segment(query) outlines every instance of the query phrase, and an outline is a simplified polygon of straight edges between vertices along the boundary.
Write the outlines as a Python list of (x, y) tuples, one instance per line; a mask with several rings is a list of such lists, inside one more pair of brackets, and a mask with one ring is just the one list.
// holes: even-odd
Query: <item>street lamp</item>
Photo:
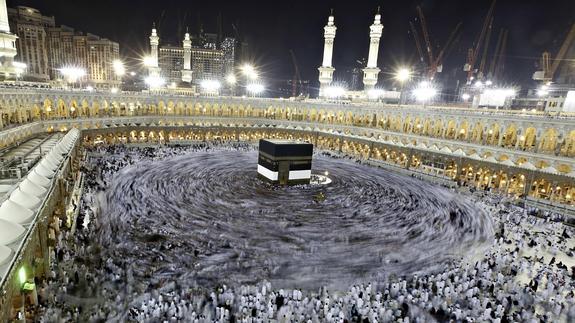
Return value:
[(143, 62), (144, 66), (149, 67), (154, 67), (155, 65), (155, 59), (151, 56), (146, 56), (143, 58)]
[(338, 98), (344, 96), (346, 91), (345, 88), (338, 86), (330, 86), (325, 89), (325, 95), (329, 98), (334, 98), (332, 99)]
[(258, 74), (254, 66), (249, 64), (244, 64), (241, 69), (242, 69), (242, 72), (246, 77), (248, 79), (254, 80), (258, 78)]
[(84, 69), (77, 67), (64, 67), (60, 69), (59, 68), (60, 73), (65, 77), (68, 83), (74, 83), (86, 75), (86, 71)]
[(398, 81), (402, 83), (406, 82), (407, 81), (411, 78), (412, 74), (410, 70), (406, 68), (401, 68), (396, 72), (395, 79)]
[(226, 78), (226, 82), (228, 83), (230, 90), (230, 95), (233, 96), (235, 95), (235, 85), (237, 82), (236, 76), (232, 73), (229, 73)]
[(27, 68), (27, 64), (20, 62), (13, 62), (12, 64), (15, 69), (16, 76), (16, 80), (17, 79), (24, 73)]
[(153, 89), (162, 87), (165, 83), (165, 79), (159, 76), (150, 75), (145, 79), (145, 83), (149, 86), (150, 89)]
[(437, 95), (437, 91), (430, 82), (424, 81), (422, 81), (418, 86), (416, 89), (414, 89), (413, 93), (417, 101), (419, 101), (423, 103), (423, 107), (425, 107), (425, 103), (430, 100)]
[(265, 89), (263, 85), (262, 84), (254, 83), (250, 83), (252, 84), (248, 84), (246, 87), (247, 92), (251, 93), (252, 95), (256, 96), (262, 93)]
[(201, 88), (203, 89), (205, 93), (213, 95), (217, 95), (218, 91), (221, 87), (221, 83), (219, 81), (215, 80), (203, 80), (200, 84)]
[(410, 69), (406, 68), (401, 68), (396, 72), (395, 79), (400, 82), (401, 88), (400, 92), (399, 105), (401, 105), (403, 96), (404, 88), (405, 83), (411, 79), (412, 75), (412, 73)]
[(226, 82), (230, 85), (232, 86), (236, 84), (237, 80), (234, 74), (229, 74), (226, 78)]
[(114, 60), (113, 62), (113, 66), (114, 72), (118, 77), (122, 77), (125, 73), (125, 68), (123, 62), (120, 60)]
[(466, 93), (465, 93), (463, 95), (462, 93), (462, 98), (466, 103), (470, 98), (471, 97), (470, 94)]

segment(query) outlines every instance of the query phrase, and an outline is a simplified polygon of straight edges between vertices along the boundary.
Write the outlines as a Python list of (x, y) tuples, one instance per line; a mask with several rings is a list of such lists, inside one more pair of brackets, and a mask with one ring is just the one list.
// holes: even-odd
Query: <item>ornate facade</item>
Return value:
[[(260, 138), (297, 139), (313, 143), (317, 148), (356, 157), (367, 163), (454, 186), (458, 183), (471, 188), (488, 190), (507, 195), (519, 202), (558, 211), (575, 216), (575, 115), (565, 115), (561, 118), (508, 112), (483, 112), (476, 110), (435, 107), (431, 108), (364, 105), (333, 105), (312, 101), (297, 102), (283, 100), (224, 98), (195, 98), (182, 96), (43, 91), (6, 91), (0, 92), (1, 123), (0, 148), (14, 145), (39, 133), (80, 129), (82, 144), (87, 145), (104, 143), (177, 144), (215, 140), (258, 142)], [(69, 190), (80, 185), (77, 157), (82, 153), (75, 147), (61, 167), (52, 190), (38, 213), (37, 219), (28, 227), (26, 237), (21, 244), (13, 245), (14, 257), (2, 281), (0, 298), (1, 318), (12, 317), (20, 307), (4, 306), (8, 304), (24, 304), (30, 295), (22, 292), (18, 277), (21, 267), (27, 273), (26, 280), (45, 276), (48, 268), (50, 239), (47, 233), (59, 217), (69, 213), (66, 208), (74, 197)]]
[[(501, 182), (495, 186), (507, 185), (514, 175), (522, 175), (527, 179), (524, 185), (545, 183), (534, 196), (573, 204), (575, 192), (572, 187), (575, 173), (575, 116), (552, 118), (544, 115), (449, 108), (431, 108), (364, 105), (360, 106), (327, 104), (320, 102), (298, 102), (283, 100), (227, 98), (194, 98), (177, 96), (121, 95), (94, 93), (36, 91), (28, 93), (3, 93), (0, 97), (2, 108), (1, 127), (26, 126), (8, 130), (0, 141), (2, 147), (37, 132), (66, 130), (75, 127), (81, 129), (100, 129), (130, 127), (175, 127), (204, 126), (285, 129), (306, 131), (315, 136), (338, 136), (340, 141), (368, 143), (367, 156), (371, 158), (380, 157), (397, 161), (405, 168), (414, 167), (428, 170), (456, 180), (464, 180), (462, 176), (485, 182), (485, 176), (497, 175)], [(540, 174), (542, 178), (554, 178), (549, 181), (538, 181), (534, 173)], [(169, 131), (161, 135), (169, 139)], [(563, 187), (553, 186), (560, 182)], [(561, 190), (561, 199), (556, 195)]]

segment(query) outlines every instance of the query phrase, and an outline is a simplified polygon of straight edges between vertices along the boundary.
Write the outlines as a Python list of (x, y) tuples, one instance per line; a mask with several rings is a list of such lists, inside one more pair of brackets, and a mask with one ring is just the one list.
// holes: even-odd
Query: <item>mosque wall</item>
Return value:
[(397, 166), (419, 173), (433, 176), (439, 180), (447, 180), (460, 183), (470, 188), (494, 191), (517, 198), (529, 198), (546, 200), (564, 207), (572, 207), (575, 213), (575, 188), (572, 177), (559, 174), (552, 174), (470, 158), (466, 156), (453, 156), (445, 152), (422, 149), (415, 147), (399, 147), (391, 143), (382, 142), (369, 138), (350, 137), (342, 134), (320, 132), (301, 129), (253, 128), (239, 128), (220, 126), (156, 126), (152, 127), (140, 126), (128, 126), (115, 128), (84, 130), (84, 144), (185, 144), (209, 141), (240, 141), (256, 143), (262, 138), (300, 140), (312, 143), (317, 149), (328, 150), (366, 160), (377, 161), (385, 165)]

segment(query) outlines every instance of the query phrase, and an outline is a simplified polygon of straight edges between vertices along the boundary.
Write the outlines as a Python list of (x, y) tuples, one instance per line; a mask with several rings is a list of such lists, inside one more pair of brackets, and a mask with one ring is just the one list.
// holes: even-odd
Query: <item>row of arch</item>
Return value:
[(319, 149), (332, 150), (364, 159), (369, 159), (460, 182), (481, 189), (488, 189), (517, 197), (526, 196), (569, 205), (575, 205), (575, 183), (572, 178), (539, 172), (535, 172), (515, 167), (506, 167), (477, 160), (452, 158), (444, 155), (412, 150), (361, 139), (302, 131), (270, 129), (230, 129), (214, 127), (208, 128), (166, 129), (162, 130), (150, 128), (112, 129), (89, 131), (84, 137), (84, 144), (151, 143), (182, 143), (217, 140), (228, 141), (244, 141), (255, 142), (262, 138), (301, 140), (313, 143)]
[(424, 116), (408, 112), (397, 112), (397, 110), (370, 112), (355, 110), (333, 110), (298, 107), (254, 107), (250, 105), (236, 104), (187, 103), (170, 101), (151, 104), (137, 102), (97, 101), (89, 102), (85, 99), (79, 102), (75, 100), (70, 101), (45, 99), (42, 104), (2, 113), (2, 125), (20, 124), (32, 121), (60, 118), (85, 118), (156, 115), (260, 118), (340, 125), (348, 125), (373, 128), (422, 136), (452, 140), (538, 153), (570, 157), (575, 157), (575, 130), (573, 126), (556, 123), (538, 123), (534, 119), (527, 122), (474, 117), (464, 118), (454, 115), (438, 116)]

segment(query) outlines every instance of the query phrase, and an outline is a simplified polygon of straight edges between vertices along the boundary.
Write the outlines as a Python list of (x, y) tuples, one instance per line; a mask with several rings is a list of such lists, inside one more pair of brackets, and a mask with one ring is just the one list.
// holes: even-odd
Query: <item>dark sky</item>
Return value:
[[(317, 67), (321, 64), (323, 45), (323, 30), (330, 8), (333, 8), (338, 29), (335, 44), (334, 63), (337, 78), (349, 80), (349, 69), (356, 65), (356, 60), (367, 56), (369, 41), (369, 28), (377, 7), (381, 6), (384, 31), (380, 49), (379, 66), (383, 71), (380, 81), (386, 82), (397, 65), (415, 63), (418, 59), (413, 39), (409, 32), (409, 21), (416, 17), (415, 5), (421, 5), (426, 15), (432, 40), (441, 45), (458, 22), (463, 22), (463, 34), (446, 62), (441, 78), (450, 76), (448, 84), (454, 83), (455, 78), (465, 79), (465, 74), (462, 70), (467, 50), (477, 38), (491, 0), (338, 0), (275, 0), (229, 1), (207, 0), (198, 1), (168, 0), (155, 1), (131, 0), (8, 0), (8, 6), (25, 5), (40, 9), (44, 14), (56, 16), (56, 24), (65, 24), (82, 31), (97, 34), (119, 42), (124, 57), (140, 56), (146, 48), (152, 22), (156, 22), (160, 27), (161, 43), (179, 42), (178, 26), (189, 26), (192, 33), (197, 31), (200, 19), (206, 32), (216, 32), (217, 14), (222, 13), (225, 33), (233, 36), (232, 22), (236, 25), (249, 44), (252, 58), (268, 79), (290, 79), (294, 73), (288, 49), (293, 49), (297, 58), (303, 79), (317, 80)], [(505, 72), (505, 82), (528, 85), (542, 50), (549, 49), (555, 55), (571, 24), (575, 22), (575, 0), (497, 0), (491, 46), (493, 50), (500, 28), (510, 29)]]

